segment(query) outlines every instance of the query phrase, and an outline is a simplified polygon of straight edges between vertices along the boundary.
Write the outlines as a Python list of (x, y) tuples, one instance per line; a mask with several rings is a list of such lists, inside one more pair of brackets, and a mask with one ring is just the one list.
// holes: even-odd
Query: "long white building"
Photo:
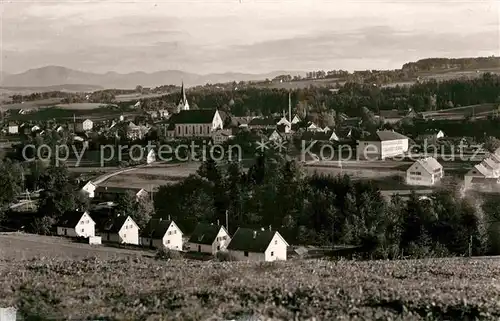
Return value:
[(500, 148), (491, 154), (480, 163), (475, 165), (472, 169), (467, 172), (464, 177), (464, 190), (472, 189), (489, 190), (489, 191), (496, 190), (500, 190)]
[(383, 130), (385, 131), (378, 131), (373, 135), (357, 142), (357, 158), (361, 160), (382, 160), (388, 158), (402, 155), (408, 151), (408, 137), (393, 131)]

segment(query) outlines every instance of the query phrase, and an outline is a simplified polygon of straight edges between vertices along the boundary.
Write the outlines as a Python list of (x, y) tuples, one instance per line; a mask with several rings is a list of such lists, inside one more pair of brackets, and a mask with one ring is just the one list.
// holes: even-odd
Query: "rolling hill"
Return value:
[(187, 86), (202, 85), (208, 83), (219, 83), (235, 81), (245, 81), (271, 79), (279, 75), (286, 74), (296, 75), (305, 73), (300, 72), (276, 71), (265, 74), (225, 73), (203, 75), (174, 70), (160, 71), (152, 73), (138, 72), (123, 74), (112, 72), (108, 72), (104, 74), (100, 74), (80, 71), (59, 66), (48, 66), (40, 68), (31, 69), (18, 74), (5, 74), (0, 85), (4, 87), (40, 87), (70, 85), (81, 85), (83, 84), (108, 88), (118, 88), (123, 89), (134, 88), (138, 85), (149, 87), (172, 84), (179, 84), (182, 80)]

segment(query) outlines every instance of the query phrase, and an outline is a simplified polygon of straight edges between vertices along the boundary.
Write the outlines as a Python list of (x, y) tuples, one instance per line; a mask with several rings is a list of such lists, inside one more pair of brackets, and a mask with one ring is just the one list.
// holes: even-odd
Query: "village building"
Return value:
[(119, 215), (112, 218), (101, 223), (101, 224), (98, 228), (102, 240), (121, 244), (128, 244), (139, 245), (139, 227), (130, 216)]
[(322, 129), (312, 122), (311, 122), (308, 124), (307, 131), (314, 132), (318, 131), (322, 131)]
[(88, 181), (81, 189), (81, 193), (85, 196), (89, 198), (94, 198), (95, 196), (95, 191), (97, 187), (92, 181)]
[(158, 219), (151, 219), (148, 223), (146, 227), (141, 231), (140, 236), (140, 241), (141, 245), (146, 246), (157, 248), (161, 248), (163, 247), (167, 249), (181, 251), (183, 250), (183, 234), (179, 227), (175, 223), (175, 222), (169, 219), (168, 220)]
[(295, 115), (292, 120), (291, 123), (292, 124), (297, 124), (301, 122), (301, 119), (296, 115)]
[(417, 160), (414, 164), (411, 165), (406, 172), (406, 183), (409, 185), (432, 186), (439, 182), (444, 175), (443, 168), (435, 158), (431, 157), (426, 158)]
[(116, 186), (98, 186), (95, 190), (95, 198), (105, 201), (115, 201), (122, 195), (128, 192), (132, 192), (135, 196), (138, 202), (141, 198), (145, 198), (149, 197), (149, 193), (145, 189), (141, 188), (118, 187)]
[(213, 132), (212, 137), (213, 143), (216, 144), (222, 144), (231, 139), (235, 137), (234, 136), (232, 133), (232, 130), (226, 129), (220, 129), (222, 130), (217, 130)]
[(270, 230), (255, 230), (247, 228), (238, 228), (238, 229), (227, 246), (227, 250), (232, 257), (238, 260), (259, 261), (266, 261), (287, 260), (287, 249), (289, 245), (280, 234), (279, 232)]
[(404, 155), (408, 150), (409, 141), (408, 137), (393, 131), (383, 130), (385, 131), (378, 131), (374, 134), (361, 140), (357, 140), (357, 157), (361, 160), (381, 160), (392, 157)]
[(285, 139), (283, 137), (278, 130), (273, 130), (268, 136), (268, 140), (274, 142), (281, 142)]
[(74, 127), (74, 131), (79, 132), (79, 133), (89, 131), (93, 129), (93, 125), (94, 125), (93, 121), (89, 119), (85, 119), (87, 120), (76, 122), (75, 121)]
[(172, 137), (211, 137), (214, 131), (220, 130), (224, 129), (223, 120), (218, 110), (198, 109), (200, 110), (183, 110), (178, 113), (171, 116), (167, 130), (167, 136)]
[(277, 127), (275, 118), (269, 117), (264, 118), (258, 117), (257, 117), (252, 119), (248, 122), (247, 127), (252, 130), (263, 130), (274, 129)]
[(95, 222), (90, 216), (89, 211), (81, 212), (75, 211), (65, 212), (56, 224), (57, 235), (63, 236), (76, 237), (91, 237), (95, 236)]
[(229, 234), (224, 226), (204, 223), (199, 223), (189, 238), (188, 243), (190, 251), (204, 253), (208, 253), (214, 255), (219, 251), (225, 250), (230, 240)]
[(141, 125), (137, 125), (132, 122), (129, 122), (126, 128), (126, 134), (128, 139), (131, 140), (136, 140), (143, 139), (149, 131), (150, 129), (149, 127)]
[(19, 125), (17, 123), (13, 122), (9, 122), (8, 129), (8, 134), (18, 134), (19, 132)]
[(156, 154), (154, 150), (153, 149), (149, 150), (149, 151), (147, 155), (146, 162), (147, 164), (151, 164), (155, 162), (156, 160)]
[(183, 83), (182, 81), (181, 90), (181, 98), (177, 106), (177, 112), (185, 111), (189, 111), (190, 109), (190, 108), (186, 95), (185, 88)]

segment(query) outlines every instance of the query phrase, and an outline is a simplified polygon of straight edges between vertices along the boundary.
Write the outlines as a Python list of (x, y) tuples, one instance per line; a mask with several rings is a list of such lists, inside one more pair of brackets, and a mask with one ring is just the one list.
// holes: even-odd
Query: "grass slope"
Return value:
[[(70, 319), (104, 318), (110, 320), (216, 320), (237, 318), (250, 315), (266, 317), (272, 320), (332, 320), (336, 319), (367, 320), (444, 320), (499, 319), (500, 307), (497, 299), (500, 294), (498, 278), (500, 268), (495, 259), (457, 259), (383, 262), (327, 261), (295, 261), (268, 263), (224, 262), (203, 262), (182, 260), (158, 261), (142, 256), (103, 256), (84, 258), (65, 258), (56, 245), (52, 254), (44, 252), (45, 257), (32, 257), (24, 259), (8, 255), (0, 257), (0, 306), (16, 305), (24, 316), (38, 315), (50, 319)], [(13, 251), (14, 243), (4, 247), (4, 254)]]

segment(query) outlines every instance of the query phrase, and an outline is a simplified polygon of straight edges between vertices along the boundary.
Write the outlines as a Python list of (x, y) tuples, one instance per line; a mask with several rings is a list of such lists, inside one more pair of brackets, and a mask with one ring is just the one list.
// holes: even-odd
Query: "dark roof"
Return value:
[(196, 227), (190, 238), (188, 242), (191, 243), (210, 245), (214, 242), (216, 237), (222, 226), (204, 223), (199, 223)]
[(119, 231), (122, 227), (127, 219), (127, 216), (120, 216), (114, 217), (105, 221), (99, 222), (98, 230), (103, 232), (112, 233), (118, 233)]
[(353, 117), (343, 120), (342, 121), (342, 125), (345, 126), (349, 126), (354, 127), (358, 126), (362, 123), (362, 119), (358, 117)]
[(248, 126), (275, 126), (276, 124), (276, 122), (274, 118), (253, 118), (248, 124)]
[(384, 118), (402, 118), (404, 115), (399, 110), (395, 109), (391, 110), (380, 110), (379, 115)]
[(147, 225), (140, 233), (142, 237), (146, 237), (154, 239), (162, 239), (172, 222), (171, 220), (153, 219), (151, 219), (148, 223)]
[(75, 211), (70, 211), (63, 214), (63, 215), (58, 221), (57, 225), (55, 226), (62, 227), (71, 228), (75, 228), (78, 223), (85, 212)]
[(271, 242), (276, 232), (277, 231), (261, 230), (255, 230), (248, 228), (238, 228), (227, 247), (228, 250), (236, 250), (241, 251), (256, 252), (261, 253), (265, 251)]
[(313, 140), (322, 141), (329, 141), (330, 137), (331, 137), (333, 132), (332, 131), (324, 132), (315, 132), (307, 131), (303, 133), (302, 138), (304, 140), (308, 140), (315, 141)]
[(183, 110), (176, 114), (173, 114), (169, 120), (170, 124), (205, 124), (212, 123), (215, 114), (215, 110), (205, 109), (200, 109), (198, 110)]
[(128, 191), (130, 191), (136, 194), (142, 189), (140, 188), (121, 187), (107, 186), (98, 186), (95, 191), (97, 193), (125, 193)]
[(372, 134), (369, 136), (362, 139), (360, 140), (365, 141), (386, 141), (402, 139), (407, 139), (409, 138), (397, 132), (386, 130), (382, 131), (377, 131), (376, 133)]

